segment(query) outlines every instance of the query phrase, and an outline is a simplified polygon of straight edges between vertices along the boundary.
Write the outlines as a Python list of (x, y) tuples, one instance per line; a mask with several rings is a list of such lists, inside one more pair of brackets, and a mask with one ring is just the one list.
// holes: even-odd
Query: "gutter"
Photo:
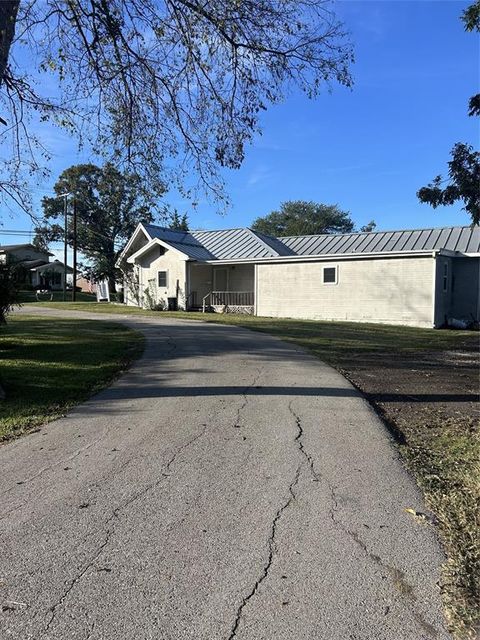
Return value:
[(207, 264), (218, 265), (241, 264), (267, 264), (284, 263), (307, 262), (330, 262), (340, 260), (382, 259), (389, 258), (416, 257), (434, 257), (439, 251), (432, 251), (418, 250), (420, 251), (383, 253), (343, 254), (332, 254), (305, 256), (298, 255), (296, 256), (281, 256), (262, 258), (232, 259), (230, 260), (217, 260), (197, 261)]

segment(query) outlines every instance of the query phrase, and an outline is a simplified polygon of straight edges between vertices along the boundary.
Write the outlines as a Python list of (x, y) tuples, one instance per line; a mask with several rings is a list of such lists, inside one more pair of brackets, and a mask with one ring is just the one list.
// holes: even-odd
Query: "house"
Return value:
[(148, 224), (140, 224), (122, 252), (118, 264), (124, 275), (124, 300), (126, 304), (155, 308), (203, 309), (254, 313), (259, 316), (385, 323), (425, 327), (442, 327), (448, 318), (480, 320), (480, 227), (457, 227), (275, 238), (249, 229), (179, 232)]
[[(64, 281), (65, 267), (63, 263), (57, 260), (50, 262), (50, 257), (55, 255), (48, 251), (40, 249), (31, 244), (20, 244), (16, 245), (0, 245), (0, 263), (15, 265), (17, 281), (20, 286), (32, 287), (38, 289), (43, 289), (62, 290)], [(74, 273), (71, 267), (67, 266), (66, 269), (68, 274)]]
[(76, 283), (77, 289), (85, 293), (96, 293), (97, 285), (95, 281), (85, 276), (81, 275), (77, 279)]

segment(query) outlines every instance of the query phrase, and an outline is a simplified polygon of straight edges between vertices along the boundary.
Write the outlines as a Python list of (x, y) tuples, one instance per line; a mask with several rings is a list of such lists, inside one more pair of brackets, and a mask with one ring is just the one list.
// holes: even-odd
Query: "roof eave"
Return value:
[(285, 256), (258, 258), (250, 258), (225, 260), (210, 260), (204, 261), (208, 264), (230, 264), (249, 263), (253, 264), (258, 263), (298, 262), (313, 261), (330, 261), (350, 259), (387, 258), (414, 257), (433, 257), (437, 252), (430, 250), (421, 250), (417, 251), (402, 252), (366, 253), (334, 254), (312, 255), (305, 255)]
[[(134, 264), (137, 259), (150, 250), (155, 246), (160, 246), (169, 250), (176, 252), (186, 260), (190, 259), (190, 257), (176, 248), (170, 245), (166, 242), (158, 238), (154, 238), (136, 252), (127, 258), (126, 262), (130, 264)], [(120, 261), (120, 258), (117, 262), (117, 265)]]
[(149, 243), (153, 239), (146, 229), (143, 223), (139, 223), (136, 228), (131, 237), (121, 252), (115, 264), (116, 267), (118, 268), (125, 256), (129, 249), (132, 245), (138, 235), (139, 232), (142, 231), (146, 237)]

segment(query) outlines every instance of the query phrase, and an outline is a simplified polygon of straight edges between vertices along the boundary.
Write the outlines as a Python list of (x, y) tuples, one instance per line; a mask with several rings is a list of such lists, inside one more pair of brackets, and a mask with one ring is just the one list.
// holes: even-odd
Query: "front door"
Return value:
[(225, 267), (221, 269), (214, 269), (214, 291), (228, 291), (228, 271)]

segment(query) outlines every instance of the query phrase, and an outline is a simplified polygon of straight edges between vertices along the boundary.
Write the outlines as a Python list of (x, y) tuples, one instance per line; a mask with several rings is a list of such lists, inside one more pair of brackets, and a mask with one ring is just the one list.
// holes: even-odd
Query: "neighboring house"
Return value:
[(79, 276), (76, 283), (78, 289), (85, 293), (96, 293), (97, 287), (96, 282), (84, 276)]
[[(65, 268), (63, 263), (57, 260), (50, 262), (50, 257), (54, 255), (47, 251), (41, 250), (30, 244), (21, 244), (17, 245), (0, 245), (0, 262), (9, 264), (16, 265), (17, 269), (16, 273), (19, 286), (30, 286), (39, 289), (44, 289), (61, 290), (63, 287)], [(67, 266), (67, 273), (70, 274), (74, 271)]]
[(247, 229), (179, 232), (141, 223), (121, 254), (118, 265), (125, 275), (124, 298), (126, 304), (148, 307), (191, 309), (203, 308), (250, 312), (260, 316), (402, 324), (422, 327), (443, 326), (448, 318), (479, 319), (480, 227), (460, 227), (381, 232), (373, 232), (276, 238)]

